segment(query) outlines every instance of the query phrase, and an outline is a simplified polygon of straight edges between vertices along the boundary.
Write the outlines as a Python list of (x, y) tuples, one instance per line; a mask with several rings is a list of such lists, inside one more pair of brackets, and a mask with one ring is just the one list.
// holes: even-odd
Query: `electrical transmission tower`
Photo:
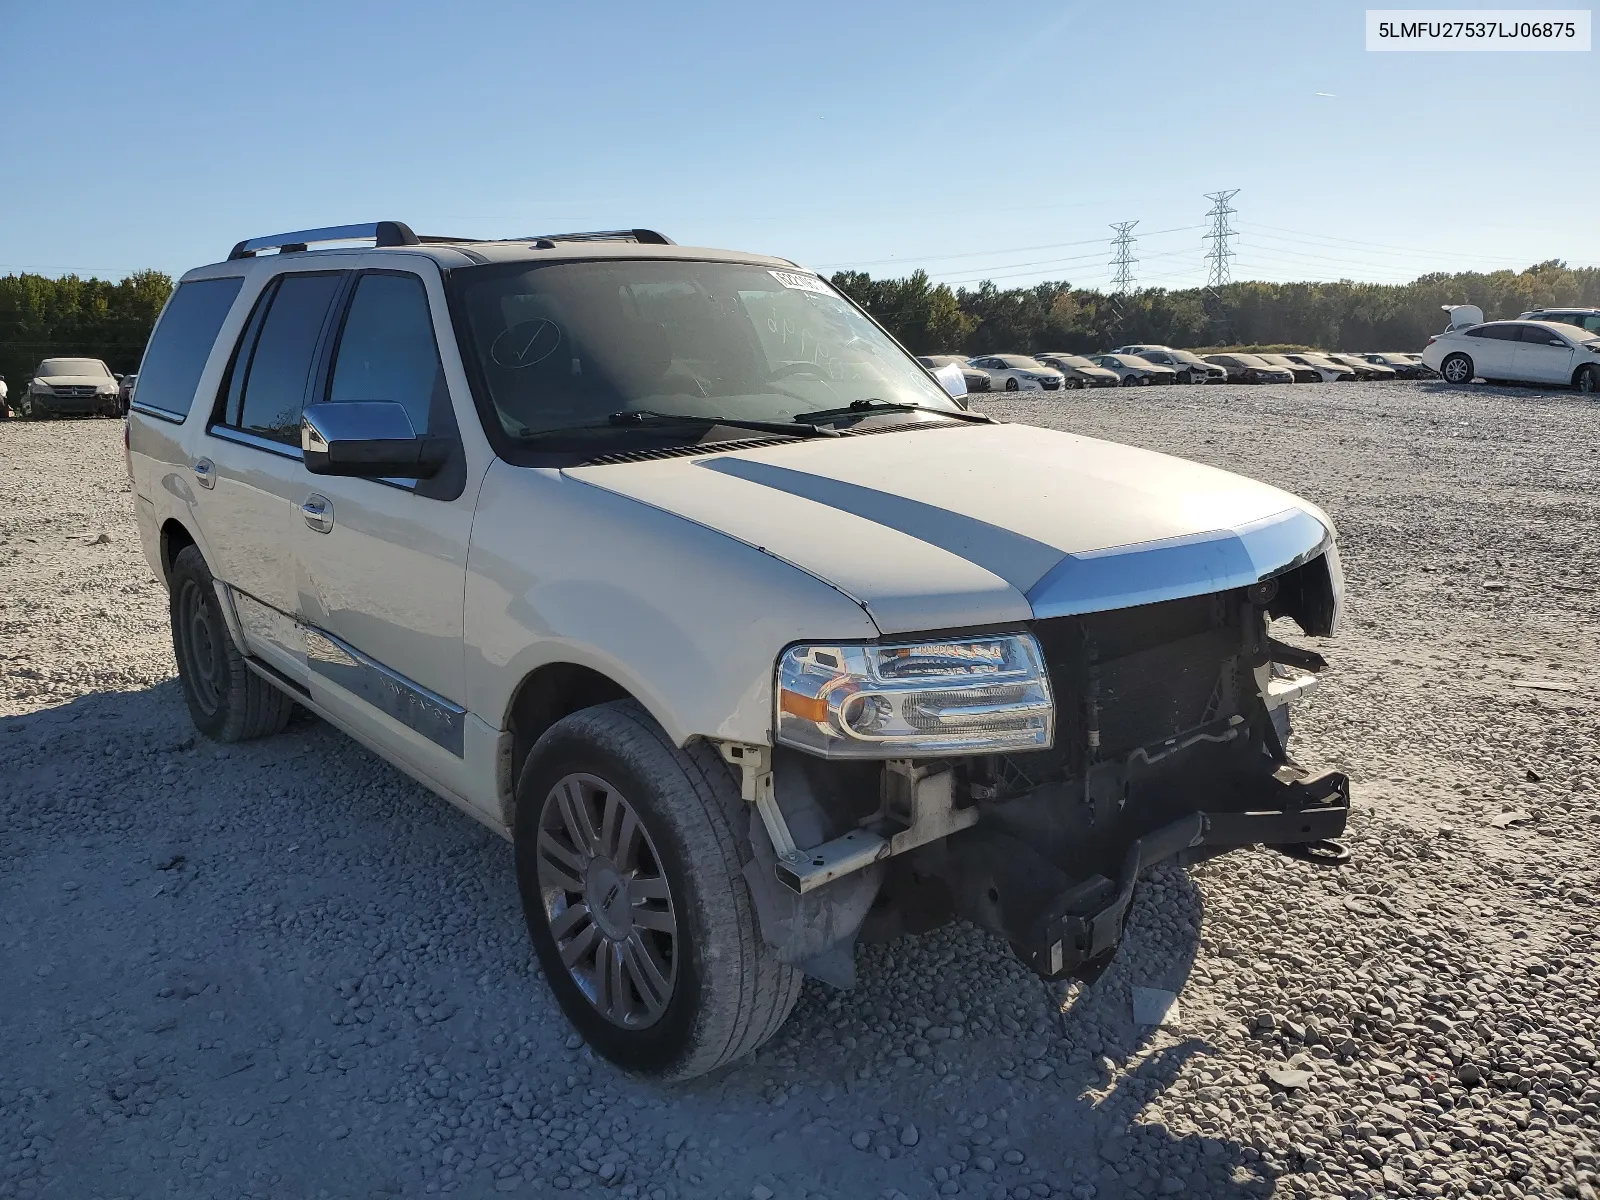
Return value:
[(1110, 306), (1113, 329), (1120, 333), (1125, 326), (1126, 316), (1124, 301), (1133, 285), (1133, 268), (1139, 261), (1131, 255), (1134, 239), (1131, 231), (1138, 224), (1138, 220), (1110, 224), (1116, 235), (1111, 243), (1113, 255), (1110, 265), (1113, 269), (1111, 302)]
[(1117, 236), (1111, 242), (1113, 257), (1110, 264), (1113, 268), (1112, 287), (1115, 294), (1126, 295), (1133, 285), (1132, 268), (1140, 261), (1131, 255), (1134, 239), (1131, 232), (1139, 222), (1135, 220), (1110, 224)]
[(1203, 239), (1211, 244), (1205, 256), (1209, 263), (1208, 280), (1204, 295), (1204, 305), (1212, 327), (1212, 340), (1220, 346), (1232, 341), (1230, 325), (1221, 290), (1231, 282), (1231, 260), (1234, 255), (1228, 239), (1238, 236), (1229, 223), (1229, 217), (1236, 213), (1230, 202), (1240, 189), (1233, 189), (1204, 195), (1213, 205), (1206, 215), (1210, 220), (1210, 230)]
[(1207, 287), (1211, 289), (1220, 289), (1231, 282), (1230, 261), (1234, 254), (1229, 245), (1229, 239), (1238, 236), (1229, 223), (1229, 217), (1238, 212), (1229, 202), (1241, 189), (1233, 189), (1204, 195), (1213, 205), (1206, 215), (1211, 221), (1210, 230), (1202, 239), (1212, 244), (1206, 255), (1210, 265)]

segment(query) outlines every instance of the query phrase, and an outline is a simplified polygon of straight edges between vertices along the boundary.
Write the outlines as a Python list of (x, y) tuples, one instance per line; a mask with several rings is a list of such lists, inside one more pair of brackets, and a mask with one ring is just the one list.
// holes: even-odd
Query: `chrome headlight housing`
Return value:
[(806, 643), (787, 648), (776, 665), (776, 742), (828, 759), (875, 759), (946, 756), (1049, 748), (1053, 744), (1054, 708), (1042, 652), (1030, 633), (985, 637), (938, 639), (899, 643)]

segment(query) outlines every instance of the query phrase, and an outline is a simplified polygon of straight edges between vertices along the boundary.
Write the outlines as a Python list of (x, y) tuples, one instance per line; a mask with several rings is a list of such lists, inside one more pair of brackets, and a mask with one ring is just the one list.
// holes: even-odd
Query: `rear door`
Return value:
[(418, 270), (366, 269), (354, 277), (312, 392), (315, 402), (390, 401), (404, 405), (416, 431), (455, 442), (454, 457), (435, 477), (420, 481), (317, 476), (295, 464), (292, 533), (297, 608), (305, 633), (313, 697), (453, 791), (461, 794), (465, 701), (462, 625), (466, 557), (477, 492), (488, 458), (469, 464), (460, 433), (460, 420), (476, 419), (457, 358), (452, 358), (460, 396), (453, 397), (439, 347), (454, 349), (438, 272), (422, 265)]
[(235, 347), (208, 426), (196, 445), (197, 517), (204, 533), (211, 571), (229, 590), (251, 651), (298, 682), (305, 678), (305, 649), (293, 623), (298, 601), (294, 562), (289, 550), (301, 474), (298, 426), (311, 373), (346, 273), (337, 270), (282, 274), (267, 282)]
[(1565, 384), (1569, 382), (1573, 367), (1573, 347), (1563, 336), (1545, 326), (1531, 323), (1518, 326), (1520, 339), (1516, 346), (1516, 378), (1528, 381)]
[(1466, 351), (1472, 359), (1476, 374), (1486, 379), (1514, 377), (1518, 342), (1518, 327), (1513, 324), (1498, 325), (1481, 325), (1467, 331), (1464, 338)]

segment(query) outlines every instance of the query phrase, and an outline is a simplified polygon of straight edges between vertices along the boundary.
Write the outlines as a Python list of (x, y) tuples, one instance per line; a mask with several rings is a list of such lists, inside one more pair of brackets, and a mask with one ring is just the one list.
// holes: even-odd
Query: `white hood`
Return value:
[(1313, 555), (1331, 539), (1331, 526), (1318, 509), (1279, 489), (1196, 463), (1122, 445), (1024, 425), (994, 424), (822, 439), (709, 455), (569, 469), (568, 476), (686, 518), (741, 540), (824, 580), (861, 603), (884, 633), (972, 626), (1120, 607), (1244, 585)]
[(35, 381), (43, 383), (51, 387), (74, 387), (93, 386), (100, 389), (115, 389), (117, 381), (114, 377), (99, 375), (79, 376), (75, 374), (65, 376), (36, 376)]

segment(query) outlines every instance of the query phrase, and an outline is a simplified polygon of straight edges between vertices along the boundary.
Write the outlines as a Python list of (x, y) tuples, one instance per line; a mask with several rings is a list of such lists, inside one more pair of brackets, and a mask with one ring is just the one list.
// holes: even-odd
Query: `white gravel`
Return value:
[[(195, 738), (174, 682), (163, 587), (150, 579), (132, 527), (117, 423), (0, 424), (0, 1197), (550, 1195), (568, 1189), (633, 1197), (1151, 1196), (1597, 1196), (1600, 846), (1600, 618), (1600, 466), (1592, 451), (1600, 407), (1569, 395), (1402, 384), (1128, 390), (985, 402), (991, 412), (1173, 451), (1266, 478), (1319, 501), (1340, 524), (1350, 593), (1349, 628), (1326, 648), (1334, 669), (1299, 718), (1301, 758), (1345, 768), (1356, 782), (1351, 867), (1323, 870), (1257, 850), (1147, 881), (1119, 961), (1092, 990), (1041, 984), (996, 940), (963, 926), (861, 952), (861, 984), (846, 994), (810, 982), (788, 1027), (754, 1061), (678, 1090), (642, 1085), (591, 1056), (562, 1019), (532, 963), (505, 844), (317, 720), (298, 720), (279, 738), (227, 748)], [(1178, 992), (1176, 1028), (1134, 1026), (1132, 988)]]

